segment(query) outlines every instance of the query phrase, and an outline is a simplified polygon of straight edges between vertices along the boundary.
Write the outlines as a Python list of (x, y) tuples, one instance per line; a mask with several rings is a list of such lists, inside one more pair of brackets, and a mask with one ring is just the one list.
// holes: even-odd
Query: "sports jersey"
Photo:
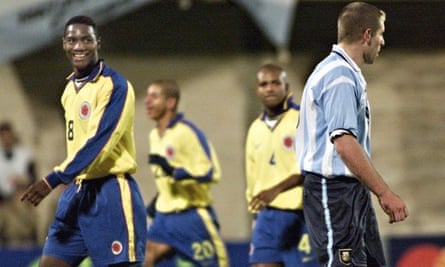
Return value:
[(168, 163), (175, 169), (173, 176), (167, 175), (157, 164), (151, 164), (151, 168), (154, 175), (159, 194), (156, 206), (157, 211), (164, 212), (172, 212), (184, 210), (193, 207), (206, 207), (210, 205), (212, 200), (210, 193), (210, 184), (219, 181), (221, 175), (220, 166), (216, 154), (212, 145), (206, 138), (202, 131), (189, 121), (185, 120), (184, 116), (181, 112), (171, 121), (162, 137), (160, 137), (156, 128), (151, 131), (149, 135), (149, 140), (151, 149), (150, 153), (159, 155), (167, 159)]
[[(264, 111), (258, 118), (253, 121), (248, 130), (245, 147), (245, 164), (247, 184), (246, 195), (248, 203), (257, 194), (263, 190), (268, 189), (284, 180), (293, 174), (299, 174), (300, 172), (297, 163), (297, 156), (294, 149), (294, 144), (295, 130), (297, 125), (299, 113), (299, 106), (293, 102), (290, 96), (284, 103), (283, 111), (274, 127), (270, 127), (265, 123), (266, 115)], [(302, 187), (299, 186), (279, 194), (268, 206), (282, 209), (302, 209)]]
[(334, 45), (329, 56), (319, 63), (307, 81), (304, 90), (301, 102), (302, 109), (300, 113), (300, 125), (303, 130), (297, 132), (297, 143), (301, 150), (300, 166), (302, 170), (320, 174), (327, 177), (336, 176), (354, 176), (335, 150), (332, 140), (336, 136), (346, 133), (354, 135), (369, 157), (370, 155), (370, 109), (366, 89), (366, 82), (359, 68), (340, 46)]
[(46, 177), (53, 189), (58, 183), (67, 183), (73, 180), (94, 179), (113, 174), (135, 173), (137, 165), (135, 158), (135, 147), (133, 135), (134, 107), (134, 93), (132, 85), (122, 76), (105, 65), (103, 61), (100, 62), (88, 77), (88, 81), (77, 93), (74, 84), (74, 73), (68, 77), (68, 83), (61, 98), (61, 102), (65, 112), (66, 130), (67, 157), (59, 166), (55, 167), (53, 172)]
[(45, 178), (53, 188), (62, 182), (68, 184), (59, 199), (54, 220), (48, 232), (48, 236), (43, 249), (43, 254), (58, 258), (76, 267), (85, 257), (90, 256), (95, 266), (108, 266), (112, 264), (130, 262), (142, 262), (144, 258), (146, 237), (146, 217), (143, 199), (137, 183), (131, 175), (136, 169), (134, 136), (133, 132), (134, 110), (134, 94), (132, 86), (124, 77), (105, 65), (103, 61), (99, 61), (89, 75), (83, 87), (76, 91), (74, 74), (70, 75), (61, 100), (65, 112), (66, 128), (67, 158)]

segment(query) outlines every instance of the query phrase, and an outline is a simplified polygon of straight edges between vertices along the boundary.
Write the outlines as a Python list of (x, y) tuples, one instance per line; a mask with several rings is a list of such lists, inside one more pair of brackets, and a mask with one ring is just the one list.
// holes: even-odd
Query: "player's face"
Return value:
[(146, 97), (144, 98), (144, 102), (146, 110), (146, 113), (149, 118), (155, 121), (159, 121), (167, 114), (168, 108), (167, 98), (165, 96), (162, 92), (162, 88), (158, 85), (156, 84), (152, 84), (147, 88)]
[(93, 27), (88, 25), (82, 24), (73, 24), (68, 26), (65, 32), (63, 39), (63, 48), (74, 69), (77, 74), (88, 74), (89, 70), (96, 64), (99, 58), (98, 54), (98, 50), (100, 46), (100, 42), (97, 37)]
[(273, 109), (282, 103), (287, 94), (287, 85), (284, 79), (284, 73), (279, 71), (264, 70), (257, 73), (257, 94), (261, 99), (265, 107), (269, 109)]
[(383, 35), (384, 33), (385, 27), (383, 22), (381, 22), (381, 26), (380, 28), (372, 37), (367, 43), (367, 48), (369, 48), (365, 50), (363, 54), (363, 59), (365, 64), (373, 64), (380, 51), (382, 47), (385, 43)]

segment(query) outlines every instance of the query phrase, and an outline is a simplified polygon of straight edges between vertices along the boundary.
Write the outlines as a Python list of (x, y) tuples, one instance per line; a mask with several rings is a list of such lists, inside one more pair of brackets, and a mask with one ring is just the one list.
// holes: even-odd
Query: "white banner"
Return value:
[[(132, 11), (149, 2), (155, 2), (160, 0), (0, 0), (0, 64), (42, 47), (56, 38), (61, 36), (63, 30), (64, 22), (71, 17), (80, 14), (88, 15), (94, 18), (97, 23), (101, 24)], [(288, 48), (293, 20), (296, 9), (297, 0), (233, 0), (251, 14), (254, 21), (274, 45), (279, 49)]]
[(2, 0), (0, 7), (0, 63), (6, 62), (22, 54), (29, 52), (45, 45), (56, 37), (61, 36), (63, 30), (64, 22), (74, 15), (82, 14), (94, 17), (96, 23), (100, 24), (136, 9), (140, 6), (149, 2), (154, 2), (158, 0), (49, 0), (44, 1), (40, 0), (26, 1), (22, 0), (16, 1), (6, 0)]

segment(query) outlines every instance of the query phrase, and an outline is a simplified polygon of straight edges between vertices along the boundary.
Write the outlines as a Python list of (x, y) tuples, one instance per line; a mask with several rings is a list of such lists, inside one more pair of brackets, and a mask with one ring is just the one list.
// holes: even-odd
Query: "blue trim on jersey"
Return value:
[[(211, 160), (211, 152), (210, 147), (204, 134), (196, 125), (189, 121), (185, 119), (183, 113), (178, 113), (175, 118), (172, 119), (168, 125), (168, 129), (172, 127), (177, 123), (183, 123), (189, 127), (196, 135), (209, 160)], [(192, 178), (200, 182), (208, 182), (212, 180), (213, 176), (213, 166), (205, 175), (201, 176), (196, 176), (194, 177), (183, 168), (176, 168), (172, 177), (176, 180), (190, 179)]]
[(49, 174), (46, 178), (52, 189), (61, 183), (69, 183), (80, 173), (90, 165), (105, 146), (113, 134), (118, 123), (127, 98), (128, 88), (127, 80), (115, 71), (102, 64), (98, 64), (92, 72), (92, 74), (103, 68), (102, 74), (100, 75), (111, 77), (114, 87), (108, 103), (100, 121), (96, 134), (88, 140), (82, 148), (78, 151), (73, 159), (66, 167), (64, 171), (56, 171)]
[[(278, 111), (278, 114), (284, 113), (290, 109), (294, 109), (298, 111), (300, 110), (300, 106), (296, 103), (293, 100), (293, 96), (292, 94), (288, 94), (286, 98), (283, 102), (280, 111)], [(263, 120), (264, 121), (267, 115), (266, 111), (264, 108), (260, 116), (261, 120)]]
[[(100, 76), (105, 66), (104, 60), (102, 59), (100, 59), (96, 65), (88, 75), (87, 81), (93, 81), (97, 80)], [(73, 72), (65, 79), (73, 81), (77, 78), (83, 78), (81, 77), (76, 77), (74, 72)]]

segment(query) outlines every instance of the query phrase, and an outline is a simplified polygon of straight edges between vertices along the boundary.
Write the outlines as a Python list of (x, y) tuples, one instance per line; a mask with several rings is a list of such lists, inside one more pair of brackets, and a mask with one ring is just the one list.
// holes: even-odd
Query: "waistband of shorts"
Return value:
[(336, 180), (346, 182), (361, 182), (355, 177), (343, 175), (335, 175), (325, 176), (321, 174), (315, 173), (313, 172), (303, 171), (305, 179), (306, 177), (307, 179), (307, 175), (312, 175), (310, 176), (316, 177), (320, 179)]
[(156, 211), (165, 214), (175, 214), (187, 212), (193, 210), (202, 209), (206, 209), (208, 210), (212, 208), (209, 204), (208, 206), (202, 206), (204, 207), (198, 206), (188, 207), (183, 209), (179, 209), (172, 211), (166, 212)]
[(286, 209), (274, 207), (267, 206), (266, 209), (273, 210), (281, 211), (286, 212), (298, 213), (304, 211), (301, 209)]
[(76, 184), (78, 187), (77, 191), (78, 193), (81, 189), (83, 184), (92, 184), (90, 185), (100, 184), (104, 182), (109, 179), (116, 178), (120, 178), (129, 179), (133, 177), (131, 175), (127, 173), (122, 173), (124, 174), (111, 174), (106, 176), (94, 178), (87, 178), (89, 179), (81, 178), (76, 178), (73, 180), (73, 184)]

